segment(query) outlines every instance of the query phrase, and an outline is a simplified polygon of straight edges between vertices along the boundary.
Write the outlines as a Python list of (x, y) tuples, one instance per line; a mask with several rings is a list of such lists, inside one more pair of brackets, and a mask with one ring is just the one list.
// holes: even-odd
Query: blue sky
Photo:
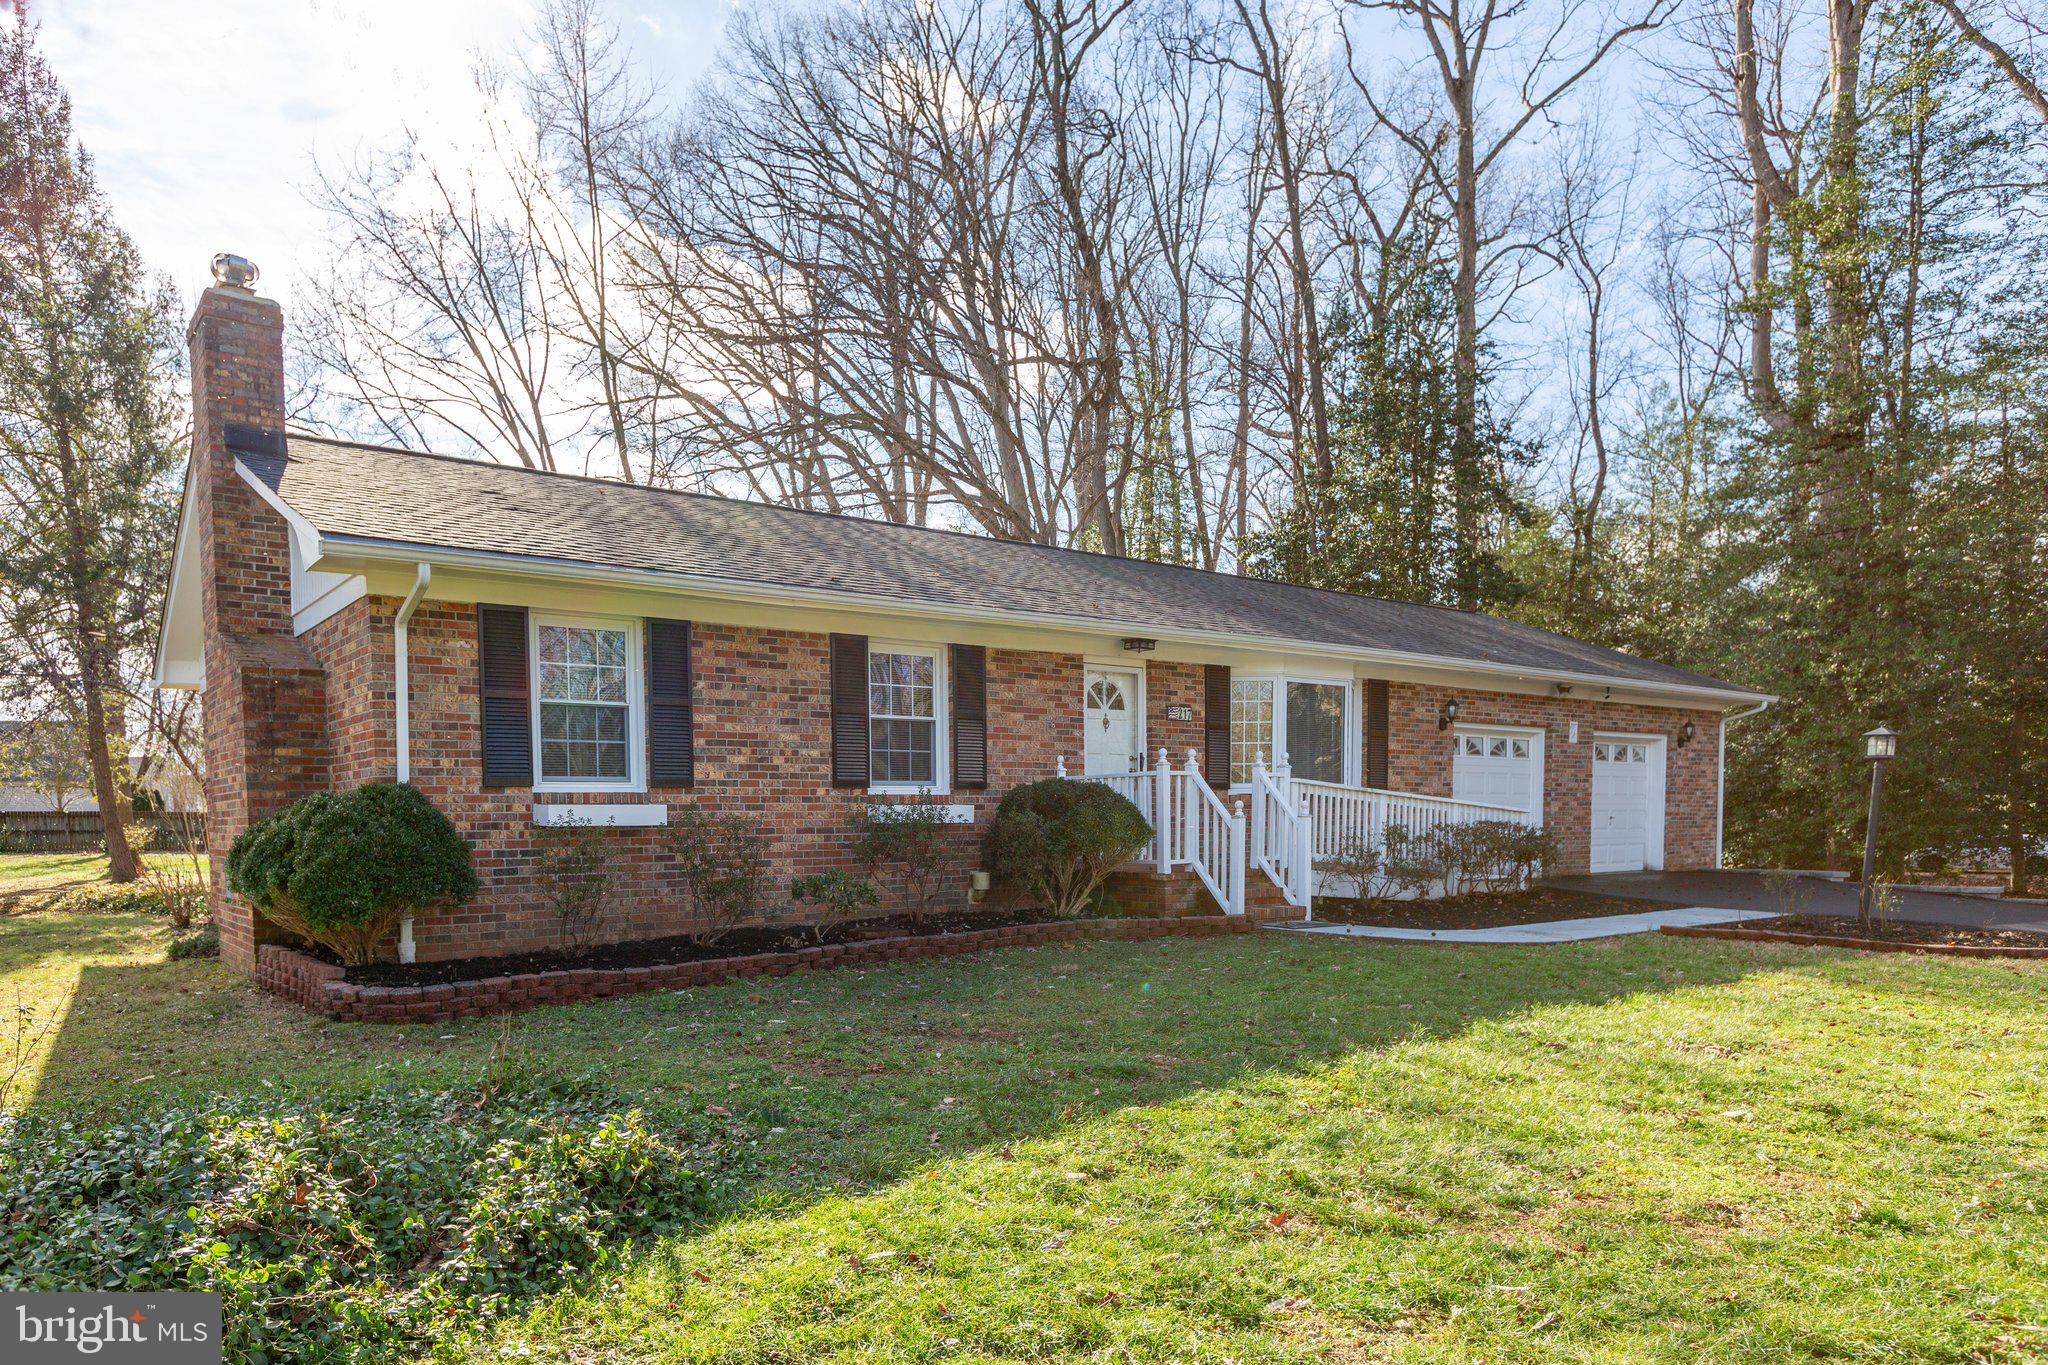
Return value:
[[(325, 257), (327, 231), (304, 197), (318, 159), (335, 160), (390, 141), (403, 121), (423, 128), (473, 126), (480, 108), (470, 75), (478, 51), (502, 58), (518, 50), (535, 10), (526, 0), (28, 0), (46, 54), (73, 98), (75, 124), (117, 213), (153, 268), (169, 275), (190, 300), (205, 283), (212, 253), (228, 249), (252, 258), (264, 272), (263, 291), (289, 304), (295, 282)], [(731, 6), (723, 0), (614, 1), (612, 14), (642, 60), (670, 86), (685, 83), (705, 67)]]

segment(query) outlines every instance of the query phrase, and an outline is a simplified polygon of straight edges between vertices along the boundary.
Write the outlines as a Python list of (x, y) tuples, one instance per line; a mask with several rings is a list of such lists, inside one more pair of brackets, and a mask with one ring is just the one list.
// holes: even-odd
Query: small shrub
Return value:
[(533, 873), (535, 884), (557, 919), (563, 947), (587, 947), (612, 898), (616, 874), (614, 867), (615, 842), (601, 826), (573, 817), (566, 823), (535, 829), (536, 860)]
[(1314, 861), (1315, 871), (1322, 876), (1347, 879), (1352, 883), (1353, 896), (1363, 906), (1370, 908), (1385, 900), (1388, 884), (1382, 875), (1385, 857), (1381, 844), (1360, 831), (1347, 837), (1332, 854)]
[(872, 883), (836, 868), (826, 872), (797, 878), (792, 881), (790, 889), (791, 900), (799, 906), (810, 905), (811, 930), (814, 941), (821, 942), (830, 929), (840, 924), (872, 913), (878, 906), (879, 896)]
[(707, 945), (719, 942), (762, 905), (768, 840), (758, 823), (737, 812), (713, 812), (693, 803), (677, 807), (670, 821), (668, 839), (680, 873), (690, 893), (698, 924), (697, 939)]
[(1021, 785), (1006, 794), (997, 811), (986, 845), (990, 867), (999, 876), (1023, 883), (1055, 916), (1072, 917), (1084, 910), (1105, 879), (1153, 836), (1144, 815), (1127, 799), (1103, 785), (1055, 778)]
[(166, 949), (166, 957), (170, 960), (180, 960), (204, 958), (217, 958), (221, 952), (217, 927), (210, 922), (195, 932), (173, 939)]
[(467, 901), (477, 890), (469, 843), (458, 835), (448, 819), (411, 785), (377, 783), (338, 793), (317, 793), (254, 825), (237, 838), (228, 857), (228, 884), (281, 927), (332, 950), (348, 965), (367, 964), (400, 918)]
[(1450, 872), (1448, 852), (1438, 830), (1433, 828), (1416, 833), (1398, 825), (1387, 828), (1383, 861), (1383, 875), (1393, 894), (1413, 898), (1425, 897), (1445, 886)]
[(1530, 886), (1544, 867), (1556, 863), (1560, 850), (1555, 836), (1547, 830), (1517, 821), (1493, 820), (1446, 828), (1441, 834), (1449, 854), (1456, 894), (1506, 894)]
[(895, 867), (906, 891), (906, 912), (913, 925), (921, 928), (931, 911), (945, 873), (951, 840), (943, 804), (923, 796), (908, 800), (888, 802), (855, 801), (849, 815), (854, 834), (853, 857), (872, 875), (884, 867)]

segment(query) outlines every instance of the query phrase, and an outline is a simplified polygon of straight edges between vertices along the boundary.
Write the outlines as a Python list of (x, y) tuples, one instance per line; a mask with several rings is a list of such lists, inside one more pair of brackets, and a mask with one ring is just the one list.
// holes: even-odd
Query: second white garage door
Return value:
[(1591, 801), (1590, 871), (1595, 872), (1638, 871), (1661, 864), (1661, 821), (1653, 817), (1660, 812), (1663, 798), (1661, 753), (1655, 744), (1638, 741), (1595, 739)]

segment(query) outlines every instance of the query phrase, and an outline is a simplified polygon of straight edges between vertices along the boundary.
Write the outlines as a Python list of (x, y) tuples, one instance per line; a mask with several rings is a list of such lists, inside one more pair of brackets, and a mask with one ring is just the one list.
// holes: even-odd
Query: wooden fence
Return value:
[[(0, 812), (0, 853), (98, 852), (104, 849), (102, 820), (97, 812)], [(142, 847), (150, 851), (184, 851), (188, 846), (204, 848), (204, 814), (196, 812), (136, 814), (134, 824), (141, 836)]]

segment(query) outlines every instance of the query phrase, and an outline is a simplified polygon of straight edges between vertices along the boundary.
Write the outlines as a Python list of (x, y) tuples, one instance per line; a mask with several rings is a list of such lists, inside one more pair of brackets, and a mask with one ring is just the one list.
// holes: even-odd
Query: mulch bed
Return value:
[(1540, 887), (1499, 895), (1475, 894), (1448, 900), (1387, 901), (1371, 907), (1352, 899), (1317, 898), (1313, 917), (1321, 922), (1407, 929), (1476, 929), (1626, 914), (1672, 908), (1665, 902), (1594, 894), (1551, 887)]
[[(736, 929), (710, 945), (686, 935), (569, 949), (407, 964), (381, 963), (348, 968), (344, 980), (355, 985), (420, 986), (561, 970), (607, 970), (659, 966), (787, 952), (817, 946), (1005, 928), (1053, 922), (1050, 917), (1034, 910), (979, 913), (951, 912), (929, 915), (919, 925), (902, 915), (845, 922), (815, 936), (807, 927), (777, 926)], [(299, 952), (333, 961), (313, 948), (299, 948)]]
[(1739, 926), (1746, 929), (1901, 945), (1937, 945), (2000, 948), (2048, 949), (2048, 935), (2022, 930), (1991, 930), (1907, 920), (1873, 921), (1866, 931), (1854, 918), (1797, 913), (1765, 920), (1745, 921)]
[(1857, 949), (1875, 952), (1894, 952), (1971, 957), (2048, 958), (2048, 935), (2018, 930), (1991, 930), (1909, 921), (1873, 924), (1866, 935), (1854, 919), (1828, 916), (1790, 915), (1723, 925), (1665, 926), (1660, 931), (1666, 935)]

